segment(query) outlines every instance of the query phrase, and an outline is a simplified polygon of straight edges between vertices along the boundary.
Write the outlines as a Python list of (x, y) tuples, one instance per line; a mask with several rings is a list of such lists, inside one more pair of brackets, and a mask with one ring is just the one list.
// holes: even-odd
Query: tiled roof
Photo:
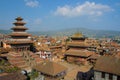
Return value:
[(14, 22), (13, 24), (25, 24), (27, 23), (20, 21), (16, 21), (18, 22)]
[(101, 55), (95, 54), (91, 55), (88, 59), (98, 59), (100, 56)]
[(11, 44), (24, 44), (33, 43), (33, 41), (9, 41), (6, 43)]
[(83, 37), (83, 34), (79, 32), (78, 32), (74, 34), (70, 37), (78, 38)]
[(21, 18), (20, 16), (15, 19), (16, 20), (23, 20), (23, 18)]
[(80, 46), (85, 47), (89, 47), (89, 44), (88, 44), (84, 42), (69, 42), (68, 41), (67, 46)]
[(58, 46), (50, 46), (50, 49), (61, 48), (63, 46), (60, 45)]
[(16, 26), (11, 28), (12, 30), (15, 29), (25, 29), (25, 30), (29, 29), (23, 26)]
[(18, 72), (14, 72), (16, 73), (9, 73), (7, 74), (8, 75), (0, 76), (0, 80), (26, 80), (28, 78), (26, 76)]
[(39, 52), (40, 50), (47, 51), (51, 51), (47, 44), (41, 44), (40, 46), (36, 46), (36, 48)]
[(104, 72), (115, 74), (120, 76), (120, 59), (113, 56), (102, 56), (100, 57), (99, 57), (95, 65), (94, 70)]
[(94, 55), (94, 52), (86, 50), (69, 50), (65, 52), (65, 56), (66, 55), (79, 56), (84, 57), (88, 57), (92, 55), (93, 53)]
[(54, 76), (57, 75), (57, 74), (67, 70), (67, 68), (57, 63), (50, 61), (46, 61), (34, 67), (35, 70), (36, 68), (36, 70), (48, 75)]
[(12, 33), (8, 35), (12, 36), (31, 36), (31, 34), (25, 33)]

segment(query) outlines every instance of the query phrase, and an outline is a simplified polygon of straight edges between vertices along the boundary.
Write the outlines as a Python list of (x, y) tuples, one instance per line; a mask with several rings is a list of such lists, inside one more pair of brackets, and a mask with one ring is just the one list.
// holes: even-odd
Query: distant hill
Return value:
[(3, 34), (8, 34), (12, 31), (8, 30), (4, 30), (0, 29), (0, 33)]
[[(81, 32), (87, 37), (100, 38), (107, 37), (108, 38), (112, 38), (116, 36), (120, 36), (120, 31), (116, 31), (102, 30), (94, 30), (82, 28), (72, 28), (70, 29), (57, 30), (53, 31), (29, 31), (29, 33), (31, 33), (33, 35), (42, 35), (55, 36), (65, 36), (63, 35), (69, 36), (75, 33), (76, 32)], [(0, 30), (0, 33), (5, 34), (7, 34), (11, 32), (10, 30)]]
[(73, 28), (69, 29), (60, 30), (52, 31), (48, 31), (44, 32), (46, 31), (42, 32), (44, 31), (36, 32), (30, 32), (34, 35), (42, 35), (55, 36), (65, 36), (63, 35), (69, 36), (75, 33), (76, 32), (82, 32), (86, 37), (99, 38), (106, 38), (104, 37), (109, 38), (113, 38), (117, 36), (120, 36), (120, 31), (116, 31), (102, 30), (94, 30), (82, 28)]

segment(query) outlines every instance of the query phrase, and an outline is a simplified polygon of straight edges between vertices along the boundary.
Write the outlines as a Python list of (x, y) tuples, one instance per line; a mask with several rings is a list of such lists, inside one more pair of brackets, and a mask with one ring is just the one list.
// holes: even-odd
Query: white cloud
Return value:
[(91, 2), (87, 1), (85, 3), (81, 4), (78, 5), (74, 7), (67, 5), (66, 5), (62, 7), (58, 7), (56, 11), (54, 13), (55, 15), (59, 15), (63, 16), (72, 17), (86, 15), (94, 15), (99, 16), (103, 14), (105, 12), (112, 11), (113, 10), (110, 6), (101, 4), (96, 4), (95, 2)]
[(23, 0), (25, 1), (25, 5), (33, 8), (34, 7), (38, 7), (39, 6), (39, 2), (36, 0)]

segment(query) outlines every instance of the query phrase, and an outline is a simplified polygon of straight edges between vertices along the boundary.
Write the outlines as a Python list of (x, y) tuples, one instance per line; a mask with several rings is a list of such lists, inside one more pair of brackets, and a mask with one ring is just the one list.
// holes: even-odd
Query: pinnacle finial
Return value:
[(24, 19), (22, 18), (21, 18), (20, 16), (15, 19), (15, 20), (20, 21)]

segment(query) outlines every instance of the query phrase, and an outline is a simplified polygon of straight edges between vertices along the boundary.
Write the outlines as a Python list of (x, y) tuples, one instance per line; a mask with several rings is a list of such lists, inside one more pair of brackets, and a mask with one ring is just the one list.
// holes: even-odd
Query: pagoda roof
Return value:
[(16, 32), (9, 34), (9, 36), (31, 36), (31, 34), (27, 33), (14, 33)]
[(17, 24), (23, 24), (23, 25), (27, 23), (21, 21), (17, 21), (17, 22), (12, 23), (16, 25)]
[(11, 44), (30, 44), (34, 42), (32, 41), (9, 41), (6, 43)]
[(77, 32), (70, 37), (72, 38), (84, 38), (83, 34), (79, 32)]
[(23, 26), (15, 26), (11, 28), (12, 30), (17, 29), (22, 29), (26, 30), (29, 29)]
[(12, 24), (18, 25), (16, 24), (23, 25), (27, 23), (23, 22), (22, 23), (23, 18), (19, 17), (18, 17), (14, 20), (18, 20)]
[(23, 18), (19, 17), (18, 17), (14, 20), (23, 20)]
[(63, 45), (59, 45), (57, 46), (50, 46), (50, 50), (51, 49), (61, 48), (62, 46)]
[(62, 72), (67, 70), (67, 68), (62, 65), (59, 64), (51, 61), (46, 61), (38, 65), (33, 67), (35, 70), (36, 68), (36, 70), (48, 75), (54, 76)]
[(66, 55), (75, 56), (88, 57), (92, 55), (92, 54), (96, 54), (94, 52), (86, 50), (76, 50), (70, 49), (66, 51), (65, 54)]
[(69, 42), (68, 41), (67, 46), (71, 46), (82, 47), (89, 47), (89, 44), (88, 44), (84, 42)]

